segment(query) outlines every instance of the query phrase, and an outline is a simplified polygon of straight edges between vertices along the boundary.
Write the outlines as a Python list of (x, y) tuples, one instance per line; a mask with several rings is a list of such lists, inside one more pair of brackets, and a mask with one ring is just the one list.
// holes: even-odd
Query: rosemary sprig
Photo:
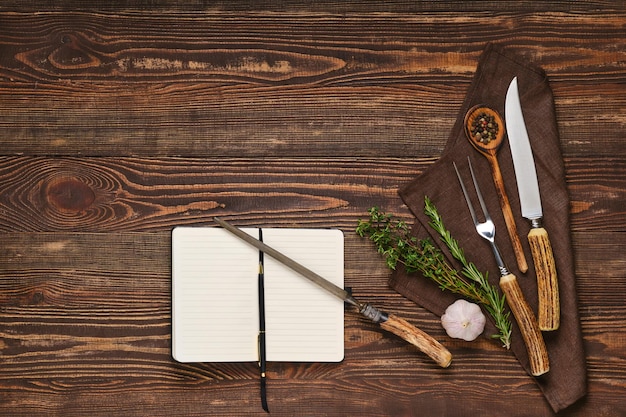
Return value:
[(482, 305), (493, 318), (496, 326), (501, 333), (492, 336), (499, 339), (508, 350), (510, 346), (511, 326), (509, 318), (509, 313), (504, 310), (505, 301), (504, 296), (500, 297), (497, 289), (489, 284), (486, 277), (471, 263), (467, 262), (460, 247), (445, 228), (435, 206), (426, 197), (426, 207), (425, 211), (431, 220), (431, 225), (439, 234), (450, 250), (453, 255), (463, 266), (461, 273), (452, 267), (446, 260), (442, 252), (428, 239), (418, 239), (412, 235), (406, 222), (394, 219), (393, 215), (382, 212), (376, 207), (369, 208), (370, 220), (360, 220), (356, 232), (360, 237), (367, 237), (375, 243), (378, 251), (385, 259), (387, 266), (391, 269), (395, 270), (398, 264), (402, 264), (409, 273), (418, 272), (435, 282), (441, 289), (450, 291)]
[(436, 208), (429, 198), (425, 196), (425, 213), (430, 219), (429, 225), (438, 233), (441, 239), (446, 245), (454, 258), (461, 263), (463, 275), (470, 280), (478, 284), (487, 300), (487, 303), (481, 303), (494, 320), (494, 324), (500, 331), (500, 335), (493, 335), (494, 338), (498, 338), (508, 350), (510, 346), (511, 328), (511, 322), (509, 318), (509, 312), (505, 310), (506, 299), (503, 293), (501, 297), (499, 292), (495, 286), (489, 284), (487, 273), (482, 274), (472, 262), (468, 262), (461, 247), (446, 228), (441, 217)]

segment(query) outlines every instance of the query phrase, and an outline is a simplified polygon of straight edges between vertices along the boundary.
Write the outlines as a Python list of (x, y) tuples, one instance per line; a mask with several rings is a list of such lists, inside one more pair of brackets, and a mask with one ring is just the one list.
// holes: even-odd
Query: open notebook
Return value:
[[(258, 360), (257, 338), (259, 329), (258, 281), (259, 251), (222, 228), (206, 227), (176, 227), (172, 233), (172, 355), (178, 362), (242, 362)], [(340, 362), (344, 356), (344, 307), (343, 302), (266, 255), (264, 260), (265, 304), (267, 360), (293, 362)], [(263, 228), (263, 241), (342, 288), (344, 284), (344, 236), (339, 229), (291, 229)], [(258, 237), (258, 228), (241, 228), (248, 234)]]

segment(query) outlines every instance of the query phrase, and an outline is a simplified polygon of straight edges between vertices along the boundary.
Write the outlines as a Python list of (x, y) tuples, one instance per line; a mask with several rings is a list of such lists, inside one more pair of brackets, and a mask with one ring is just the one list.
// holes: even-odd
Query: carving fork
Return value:
[(478, 234), (490, 243), (497, 264), (500, 272), (500, 278), (499, 285), (505, 295), (508, 304), (517, 322), (526, 346), (532, 375), (537, 376), (547, 373), (549, 369), (549, 360), (547, 350), (535, 316), (524, 297), (515, 275), (509, 272), (495, 243), (495, 226), (488, 212), (472, 167), (471, 162), (468, 156), (468, 163), (473, 183), (485, 218), (484, 222), (479, 221), (476, 214), (461, 176), (455, 162), (453, 164), (469, 210)]

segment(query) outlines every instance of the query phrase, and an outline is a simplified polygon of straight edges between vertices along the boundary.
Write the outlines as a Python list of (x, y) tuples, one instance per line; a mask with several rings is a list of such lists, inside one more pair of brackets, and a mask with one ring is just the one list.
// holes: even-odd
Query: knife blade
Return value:
[(213, 217), (216, 222), (225, 229), (244, 241), (283, 264), (336, 297), (358, 308), (361, 314), (376, 323), (382, 328), (400, 337), (418, 348), (432, 359), (440, 366), (445, 368), (450, 365), (452, 358), (451, 353), (433, 337), (412, 325), (407, 321), (393, 314), (389, 314), (367, 303), (362, 303), (357, 300), (348, 292), (277, 250), (253, 237), (227, 222), (217, 217)]
[(508, 88), (505, 101), (505, 119), (519, 194), (522, 216), (531, 221), (531, 229), (527, 237), (530, 246), (535, 268), (537, 279), (539, 305), (538, 310), (538, 318), (540, 330), (549, 331), (558, 329), (560, 321), (560, 307), (557, 272), (552, 249), (548, 234), (542, 224), (543, 220), (543, 213), (538, 181), (534, 159), (519, 96), (517, 77), (514, 77)]

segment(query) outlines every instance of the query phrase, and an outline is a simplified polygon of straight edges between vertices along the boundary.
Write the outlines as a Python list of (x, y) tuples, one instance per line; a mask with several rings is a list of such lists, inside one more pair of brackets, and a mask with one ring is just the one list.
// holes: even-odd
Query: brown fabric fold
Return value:
[[(537, 313), (537, 287), (532, 257), (526, 236), (530, 228), (529, 222), (522, 217), (510, 149), (506, 140), (497, 155), (507, 192), (530, 270), (523, 274), (518, 270), (493, 181), (489, 162), (474, 149), (465, 137), (462, 122), (468, 109), (477, 104), (482, 104), (495, 109), (504, 117), (504, 104), (507, 88), (513, 77), (517, 76), (523, 110), (534, 155), (544, 214), (544, 226), (549, 233), (558, 273), (561, 308), (561, 322), (559, 330), (543, 333), (547, 345), (551, 368), (548, 373), (540, 377), (533, 377), (553, 410), (557, 412), (571, 405), (586, 394), (586, 366), (577, 303), (573, 256), (569, 223), (569, 204), (552, 93), (543, 70), (497, 45), (489, 44), (481, 55), (475, 75), (441, 158), (409, 184), (399, 190), (399, 194), (418, 220), (413, 227), (413, 233), (419, 237), (429, 237), (444, 250), (451, 262), (458, 266), (428, 224), (428, 219), (423, 212), (425, 195), (429, 197), (437, 207), (448, 229), (464, 249), (467, 257), (483, 271), (489, 271), (489, 280), (497, 287), (499, 276), (497, 266), (488, 243), (476, 233), (452, 165), (453, 160), (464, 175), (469, 176), (466, 157), (470, 157), (489, 211), (496, 225), (496, 241), (509, 270), (516, 275), (523, 292), (533, 311)], [(397, 270), (390, 280), (390, 286), (400, 293), (440, 316), (458, 296), (441, 290), (426, 278)], [(530, 376), (528, 356), (518, 328), (511, 314), (513, 329), (511, 350)], [(497, 332), (491, 324), (484, 333), (488, 336)]]

